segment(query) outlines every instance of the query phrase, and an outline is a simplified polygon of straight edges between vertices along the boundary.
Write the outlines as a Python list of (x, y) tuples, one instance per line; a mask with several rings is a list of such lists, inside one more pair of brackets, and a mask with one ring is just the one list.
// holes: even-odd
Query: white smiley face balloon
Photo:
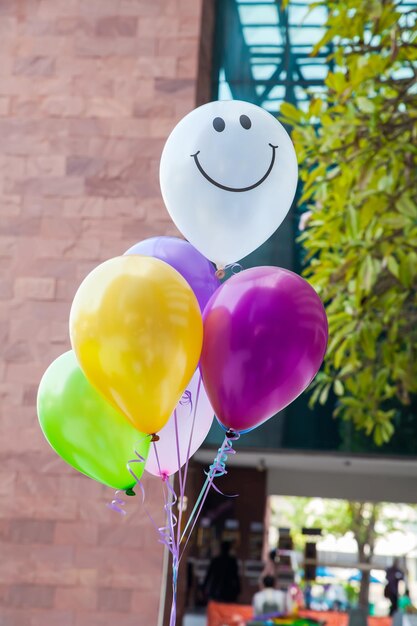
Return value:
[(177, 227), (196, 249), (220, 267), (238, 261), (262, 244), (279, 227), (289, 210), (297, 187), (297, 162), (294, 147), (285, 129), (273, 116), (258, 106), (241, 101), (217, 101), (199, 107), (182, 119), (170, 134), (163, 151), (160, 166), (160, 181), (162, 194), (168, 210)]

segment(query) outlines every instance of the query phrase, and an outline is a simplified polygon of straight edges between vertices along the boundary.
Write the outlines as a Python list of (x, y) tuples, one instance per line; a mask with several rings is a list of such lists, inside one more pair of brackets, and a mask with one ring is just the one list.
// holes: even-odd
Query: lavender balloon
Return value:
[[(202, 382), (199, 370), (197, 369), (175, 410), (166, 424), (158, 433), (159, 439), (154, 446), (150, 447), (145, 469), (156, 476), (164, 478), (177, 472), (200, 447), (207, 435), (213, 422), (214, 412), (211, 406)], [(157, 452), (156, 457), (155, 448)]]
[(215, 274), (215, 269), (211, 262), (208, 260), (188, 242), (179, 238), (173, 237), (162, 236), (147, 239), (134, 245), (125, 252), (126, 255), (138, 254), (157, 258), (169, 264), (181, 274), (188, 282), (195, 294), (199, 303), (201, 311), (203, 311), (210, 297), (217, 289), (220, 285), (220, 281)]
[(251, 429), (259, 425), (287, 406), (307, 388), (317, 373), (325, 355), (328, 336), (327, 320), (323, 304), (310, 284), (292, 271), (274, 267), (256, 267), (242, 272), (232, 277), (217, 290), (210, 300), (204, 312), (204, 340), (200, 366), (205, 387), (218, 420), (227, 429), (239, 432)]

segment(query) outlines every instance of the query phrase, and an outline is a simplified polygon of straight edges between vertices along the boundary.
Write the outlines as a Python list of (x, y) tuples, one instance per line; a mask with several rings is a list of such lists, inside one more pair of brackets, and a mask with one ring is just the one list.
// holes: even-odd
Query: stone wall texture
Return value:
[[(158, 172), (160, 155), (166, 137), (178, 120), (196, 105), (202, 0), (0, 0), (0, 413), (0, 626), (155, 626), (157, 621), (162, 569), (162, 550), (137, 501), (129, 500), (130, 514), (123, 519), (105, 507), (113, 492), (75, 472), (54, 454), (43, 438), (36, 417), (36, 396), (39, 379), (51, 361), (69, 348), (68, 319), (71, 301), (80, 282), (98, 263), (124, 252), (130, 245), (149, 236), (175, 233), (159, 191)], [(162, 511), (162, 494), (147, 480), (149, 508), (158, 516)]]

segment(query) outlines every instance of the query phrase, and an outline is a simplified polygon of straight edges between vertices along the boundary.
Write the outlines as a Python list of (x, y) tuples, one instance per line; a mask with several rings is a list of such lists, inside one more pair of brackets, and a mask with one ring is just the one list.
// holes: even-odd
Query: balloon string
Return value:
[(179, 560), (178, 557), (175, 561), (173, 558), (172, 573), (172, 599), (170, 619), (169, 626), (176, 626), (176, 619), (177, 597), (177, 592), (178, 572)]
[[(164, 539), (161, 541), (168, 548), (172, 556), (172, 598), (170, 618), (170, 626), (176, 626), (177, 589), (178, 572), (179, 562), (179, 551), (178, 544), (175, 540), (175, 527), (178, 522), (176, 517), (173, 512), (173, 508), (178, 500), (177, 496), (168, 476), (163, 479), (163, 484), (166, 488), (166, 493), (164, 489), (164, 499), (165, 503), (164, 507), (167, 521), (166, 526), (159, 529), (160, 535)], [(158, 466), (159, 460), (156, 452)]]
[[(179, 515), (177, 529), (177, 535), (175, 545), (176, 550), (172, 560), (172, 598), (170, 620), (170, 626), (176, 626), (177, 589), (178, 572), (179, 562), (179, 545), (181, 521), (182, 511), (184, 498), (185, 484), (184, 485), (181, 469), (181, 461), (177, 411), (175, 408), (174, 413), (175, 437), (176, 441), (178, 472), (180, 493), (179, 500)], [(174, 543), (174, 529), (172, 528), (172, 539)]]
[[(140, 488), (142, 496), (142, 503), (147, 516), (158, 535), (161, 543), (167, 546), (171, 553), (175, 550), (172, 539), (173, 535), (173, 528), (175, 527), (177, 520), (175, 516), (172, 512), (172, 508), (175, 504), (177, 500), (176, 494), (165, 479), (165, 482), (174, 496), (172, 505), (168, 500), (164, 493), (164, 500), (165, 502), (164, 509), (167, 514), (168, 522), (168, 526), (159, 526), (154, 519), (145, 502), (146, 495), (144, 485), (134, 469), (134, 464), (144, 464), (146, 460), (137, 449), (143, 441), (151, 437), (148, 435), (136, 445), (134, 450), (135, 458), (129, 460), (126, 465), (129, 472), (135, 480), (135, 485)], [(107, 505), (110, 509), (124, 516), (128, 513), (123, 507), (127, 504), (121, 496), (122, 490), (116, 491), (112, 502)], [(129, 495), (136, 495), (132, 489), (125, 491)], [(155, 448), (155, 453), (159, 464), (159, 457)]]
[[(180, 502), (179, 521), (177, 531), (177, 542), (179, 549), (181, 542), (181, 527), (182, 517), (184, 509), (185, 489), (187, 479), (191, 448), (196, 420), (196, 416), (202, 383), (201, 375), (199, 376), (194, 407), (192, 425), (188, 445), (186, 457), (186, 461), (183, 474), (182, 481), (183, 489), (180, 488)], [(191, 411), (192, 409), (192, 397), (190, 392), (191, 404)], [(180, 474), (182, 469), (179, 469)]]
[[(134, 450), (135, 458), (128, 460), (126, 466), (129, 472), (140, 487), (144, 498), (144, 493), (143, 486), (140, 479), (137, 475), (133, 469), (134, 464), (145, 464), (146, 458), (140, 454), (140, 453), (135, 446)], [(145, 440), (151, 438), (151, 435), (146, 435), (140, 442), (140, 443)]]
[(164, 501), (165, 499), (164, 509), (166, 513), (166, 520), (167, 518), (166, 526), (161, 527), (159, 530), (161, 535), (164, 539), (163, 543), (168, 547), (173, 556), (176, 561), (178, 553), (177, 546), (175, 540), (175, 528), (177, 524), (177, 518), (174, 513), (173, 509), (177, 501), (177, 496), (168, 478), (164, 481), (164, 485), (166, 488), (166, 494), (164, 491)]
[[(145, 503), (145, 496), (146, 498), (145, 488), (141, 480), (137, 475), (134, 470), (132, 466), (136, 463), (146, 463), (146, 459), (135, 449), (136, 458), (132, 459), (127, 462), (127, 467), (132, 476), (135, 480), (137, 485), (141, 489), (142, 497), (142, 503), (144, 507), (145, 513), (153, 526), (159, 537), (159, 541), (165, 545), (166, 545), (171, 552), (171, 547), (170, 543), (167, 539), (166, 532), (166, 528), (162, 527), (157, 524)], [(155, 449), (155, 442), (152, 443)], [(157, 458), (159, 463), (158, 455)]]
[[(145, 511), (152, 524), (158, 533), (159, 541), (168, 549), (172, 556), (172, 575), (173, 573), (172, 583), (173, 595), (171, 609), (170, 626), (176, 626), (177, 585), (179, 560), (179, 554), (178, 545), (175, 540), (175, 527), (177, 523), (177, 519), (173, 511), (175, 505), (178, 499), (174, 489), (170, 482), (168, 475), (162, 473), (156, 442), (153, 441), (154, 450), (160, 474), (163, 480), (164, 509), (166, 516), (166, 525), (158, 527), (150, 514), (145, 507)], [(139, 482), (144, 498), (144, 488), (140, 481)], [(145, 461), (142, 456), (143, 462)]]
[(181, 462), (180, 447), (178, 427), (177, 411), (175, 409), (174, 414), (175, 435), (176, 443), (177, 454), (178, 472), (178, 476), (180, 493), (179, 500), (179, 521), (177, 529), (177, 546), (179, 546), (181, 521), (184, 498), (185, 488), (185, 484), (183, 480), (183, 476), (181, 470)]
[(181, 460), (180, 445), (178, 427), (178, 422), (177, 411), (175, 408), (174, 413), (174, 421), (175, 431), (176, 449), (177, 455), (178, 471), (180, 491), (180, 497), (184, 496), (184, 490), (185, 484), (184, 486), (183, 479), (181, 469)]
[(220, 493), (222, 493), (214, 484), (215, 479), (227, 474), (226, 464), (229, 456), (236, 453), (233, 447), (233, 442), (240, 438), (240, 434), (232, 431), (228, 431), (223, 442), (216, 455), (213, 462), (206, 473), (207, 477), (198, 497), (192, 512), (187, 522), (187, 524), (181, 536), (181, 543), (185, 537), (188, 529), (191, 524), (191, 527), (180, 555), (180, 562), (184, 553), (197, 521), (200, 515), (211, 486)]
[(159, 541), (167, 547), (173, 556), (173, 560), (177, 559), (178, 551), (177, 545), (175, 541), (175, 527), (177, 523), (177, 518), (173, 512), (173, 509), (178, 499), (174, 489), (170, 483), (168, 475), (162, 473), (156, 443), (153, 441), (154, 450), (160, 474), (163, 481), (164, 506), (164, 510), (166, 514), (166, 525), (164, 526), (158, 527)]
[[(186, 461), (184, 471), (183, 483), (185, 486), (187, 477), (191, 448), (194, 431), (195, 424), (196, 420), (196, 414), (198, 406), (199, 399), (202, 382), (201, 376), (200, 375), (198, 382), (196, 394), (195, 404), (194, 408), (192, 425), (188, 445), (186, 457)], [(193, 405), (191, 400), (191, 411)], [(191, 397), (191, 392), (190, 395)]]
[[(108, 508), (124, 516), (128, 513), (123, 507), (127, 504), (120, 494), (124, 493), (129, 496), (133, 496), (136, 495), (132, 488), (130, 488), (125, 491), (121, 490), (116, 490), (114, 498), (107, 506)], [(146, 460), (138, 451), (138, 449), (144, 441), (148, 439), (151, 435), (145, 435), (136, 445), (134, 449), (135, 459), (129, 460), (127, 463), (127, 469), (134, 479), (136, 484), (139, 484), (142, 491), (142, 496), (144, 501), (144, 490), (139, 478), (134, 472), (130, 466), (130, 464), (138, 463), (143, 464)]]
[(167, 513), (167, 517), (168, 521), (167, 526), (169, 529), (171, 546), (172, 562), (172, 598), (170, 620), (170, 626), (176, 626), (177, 591), (178, 572), (179, 564), (179, 548), (178, 544), (175, 540), (175, 526), (177, 523), (177, 519), (173, 512), (173, 507), (177, 501), (177, 497), (175, 491), (168, 478), (164, 481), (170, 496), (166, 499), (165, 509)]
[(166, 474), (162, 472), (159, 457), (158, 450), (156, 444), (156, 442), (153, 442), (154, 453), (156, 458), (159, 474), (163, 481), (166, 480), (167, 475)]
[[(181, 405), (190, 404), (190, 414), (193, 413), (193, 419), (186, 457), (186, 467), (183, 475), (181, 467), (181, 457), (180, 442), (178, 424), (178, 417), (177, 410), (174, 411), (174, 417), (175, 433), (177, 456), (179, 484), (180, 493), (179, 498), (179, 515), (177, 523), (176, 541), (175, 543), (174, 529), (175, 523), (171, 522), (170, 527), (172, 534), (171, 538), (173, 547), (172, 556), (172, 600), (170, 618), (170, 626), (176, 626), (177, 600), (177, 589), (179, 562), (180, 534), (181, 534), (181, 521), (183, 513), (187, 472), (194, 429), (198, 398), (201, 381), (201, 377), (198, 384), (196, 402), (193, 412), (193, 407), (192, 394), (189, 390), (185, 391), (179, 403)], [(158, 469), (161, 475), (161, 470), (157, 456)], [(177, 501), (177, 497), (174, 491), (174, 499), (173, 504)], [(172, 507), (170, 512), (172, 515)]]

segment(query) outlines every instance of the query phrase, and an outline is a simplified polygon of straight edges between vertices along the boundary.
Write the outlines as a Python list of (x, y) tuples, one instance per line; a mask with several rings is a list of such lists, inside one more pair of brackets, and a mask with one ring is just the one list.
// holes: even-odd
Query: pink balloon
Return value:
[[(162, 430), (158, 432), (159, 440), (155, 444), (158, 460), (153, 445), (151, 445), (145, 468), (150, 473), (159, 477), (165, 477), (175, 473), (186, 463), (188, 450), (190, 458), (202, 444), (208, 433), (213, 422), (214, 412), (209, 401), (198, 369), (193, 376), (176, 409)], [(175, 423), (175, 414), (176, 412), (179, 449), (179, 453), (177, 447), (177, 437)], [(191, 445), (190, 438), (192, 432)]]

